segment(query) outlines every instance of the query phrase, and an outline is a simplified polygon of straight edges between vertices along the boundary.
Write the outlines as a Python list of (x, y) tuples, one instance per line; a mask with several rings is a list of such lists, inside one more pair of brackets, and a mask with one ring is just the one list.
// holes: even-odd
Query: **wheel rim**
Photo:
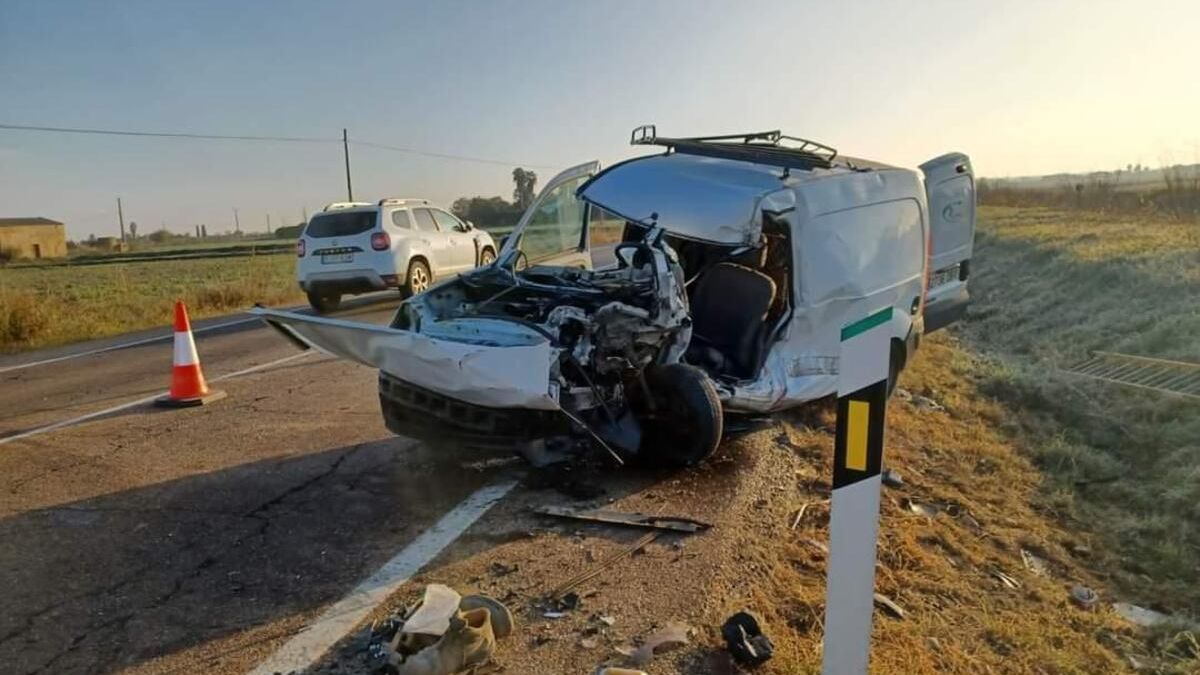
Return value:
[(429, 286), (429, 276), (422, 266), (415, 266), (411, 276), (411, 286), (414, 293), (418, 293), (423, 291)]
[(495, 256), (489, 251), (484, 251), (481, 256), (481, 266), (485, 266), (491, 264), (495, 260)]

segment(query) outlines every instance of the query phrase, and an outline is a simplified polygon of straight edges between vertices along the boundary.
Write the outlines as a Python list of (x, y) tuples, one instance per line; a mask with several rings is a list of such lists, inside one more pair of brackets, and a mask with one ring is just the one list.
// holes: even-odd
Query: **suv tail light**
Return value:
[(381, 251), (389, 249), (391, 244), (389, 234), (386, 232), (374, 232), (371, 237), (371, 248), (377, 251)]
[(297, 257), (301, 258), (305, 256), (306, 252), (306, 244), (304, 239), (298, 239), (296, 245), (296, 253)]

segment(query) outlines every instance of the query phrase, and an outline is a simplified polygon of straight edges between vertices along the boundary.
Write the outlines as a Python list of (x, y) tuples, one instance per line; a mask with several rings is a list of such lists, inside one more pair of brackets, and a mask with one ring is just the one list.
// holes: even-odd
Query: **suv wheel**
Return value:
[(429, 287), (431, 282), (431, 274), (428, 265), (420, 260), (413, 260), (410, 263), (406, 278), (406, 282), (403, 290), (406, 296), (409, 297), (421, 293)]
[(308, 291), (307, 296), (310, 306), (318, 313), (322, 314), (331, 312), (336, 310), (340, 306), (341, 295), (336, 293), (331, 293), (327, 291)]
[(677, 466), (690, 466), (705, 460), (718, 448), (723, 432), (723, 420), (720, 400), (712, 382), (702, 370), (686, 364), (670, 364), (648, 370), (646, 374), (649, 387), (655, 403), (655, 410), (643, 420), (643, 433), (639, 455), (649, 460)]

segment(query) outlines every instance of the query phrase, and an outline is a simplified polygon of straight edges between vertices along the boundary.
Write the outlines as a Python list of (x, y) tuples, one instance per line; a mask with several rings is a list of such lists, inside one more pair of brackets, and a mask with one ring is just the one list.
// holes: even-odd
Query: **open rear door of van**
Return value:
[(924, 311), (925, 333), (932, 332), (961, 319), (965, 314), (969, 299), (967, 284), (969, 276), (976, 222), (976, 203), (974, 177), (969, 157), (961, 153), (949, 153), (928, 161), (920, 166), (925, 178), (931, 235), (930, 275)]

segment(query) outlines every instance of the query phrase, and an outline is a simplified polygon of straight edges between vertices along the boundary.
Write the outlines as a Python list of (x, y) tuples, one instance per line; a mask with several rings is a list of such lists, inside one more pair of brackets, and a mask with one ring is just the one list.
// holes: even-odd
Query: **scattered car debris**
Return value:
[(1172, 617), (1166, 614), (1132, 604), (1121, 602), (1112, 603), (1112, 607), (1117, 614), (1128, 621), (1142, 627), (1152, 627), (1170, 621)]
[(623, 558), (631, 556), (636, 552), (655, 540), (662, 533), (658, 531), (653, 531), (646, 534), (627, 547), (618, 551), (599, 562), (589, 570), (580, 573), (561, 583), (547, 595), (552, 600), (556, 600), (585, 582), (598, 576), (606, 569), (610, 567)]
[(690, 533), (700, 532), (712, 528), (711, 524), (690, 518), (632, 513), (602, 509), (578, 510), (552, 505), (535, 509), (536, 513), (552, 516), (608, 524)]
[(893, 392), (893, 396), (898, 399), (905, 402), (911, 402), (913, 399), (913, 394), (906, 389), (901, 387), (897, 387)]
[(808, 502), (802, 505), (798, 511), (792, 523), (791, 527), (792, 531), (796, 529), (802, 520), (808, 508), (817, 505), (824, 505), (829, 503), (828, 499), (812, 502)]
[(1049, 570), (1046, 561), (1026, 549), (1022, 548), (1020, 554), (1025, 567), (1036, 575), (1043, 576), (1047, 574)]
[(423, 599), (412, 614), (406, 620), (401, 629), (402, 633), (440, 636), (448, 629), (451, 617), (455, 614), (461, 601), (461, 597), (456, 591), (442, 584), (430, 584), (426, 586)]
[(769, 660), (773, 655), (774, 646), (768, 637), (763, 632), (761, 619), (757, 614), (747, 610), (743, 610), (732, 615), (724, 623), (721, 630), (727, 649), (738, 663), (751, 667), (757, 666)]
[(453, 675), (473, 666), (480, 665), (490, 660), (495, 648), (495, 637), (491, 624), (491, 615), (486, 608), (477, 608), (450, 618), (449, 627), (437, 642), (406, 658), (397, 668), (398, 675)]
[(945, 411), (945, 407), (936, 401), (926, 396), (916, 396), (912, 398), (912, 402), (915, 408), (920, 411), (933, 412), (938, 412)]
[(645, 671), (618, 667), (603, 667), (596, 672), (596, 675), (648, 675)]
[(462, 463), (460, 467), (480, 472), (510, 466), (525, 461), (522, 457), (514, 455), (513, 456), (488, 458), (476, 461)]
[(894, 470), (886, 467), (882, 472), (881, 476), (882, 484), (888, 487), (897, 489), (904, 486), (904, 482), (901, 474)]
[(1098, 601), (1098, 596), (1093, 589), (1083, 586), (1077, 585), (1072, 587), (1070, 593), (1070, 597), (1073, 602), (1082, 609), (1091, 611), (1090, 610), (1094, 609)]
[(493, 576), (500, 577), (509, 575), (519, 570), (519, 565), (516, 564), (510, 565), (498, 561), (494, 561), (488, 566), (489, 573)]
[(941, 510), (940, 508), (934, 505), (922, 503), (910, 498), (904, 498), (904, 508), (915, 514), (931, 518), (936, 517)]
[(585, 649), (595, 649), (599, 645), (599, 641), (593, 637), (580, 638), (579, 645)]
[(668, 624), (663, 628), (647, 637), (643, 644), (632, 652), (630, 657), (634, 665), (641, 667), (649, 663), (655, 654), (680, 646), (688, 644), (691, 628), (686, 624), (678, 622), (673, 622)]
[(598, 619), (600, 622), (610, 627), (615, 625), (616, 621), (615, 617), (609, 616), (599, 616)]
[(874, 593), (873, 598), (875, 606), (894, 618), (903, 620), (906, 616), (905, 610), (889, 597), (880, 593)]
[(1018, 589), (1022, 586), (1018, 580), (1003, 572), (998, 570), (994, 570), (989, 573), (1004, 585), (1011, 589)]

